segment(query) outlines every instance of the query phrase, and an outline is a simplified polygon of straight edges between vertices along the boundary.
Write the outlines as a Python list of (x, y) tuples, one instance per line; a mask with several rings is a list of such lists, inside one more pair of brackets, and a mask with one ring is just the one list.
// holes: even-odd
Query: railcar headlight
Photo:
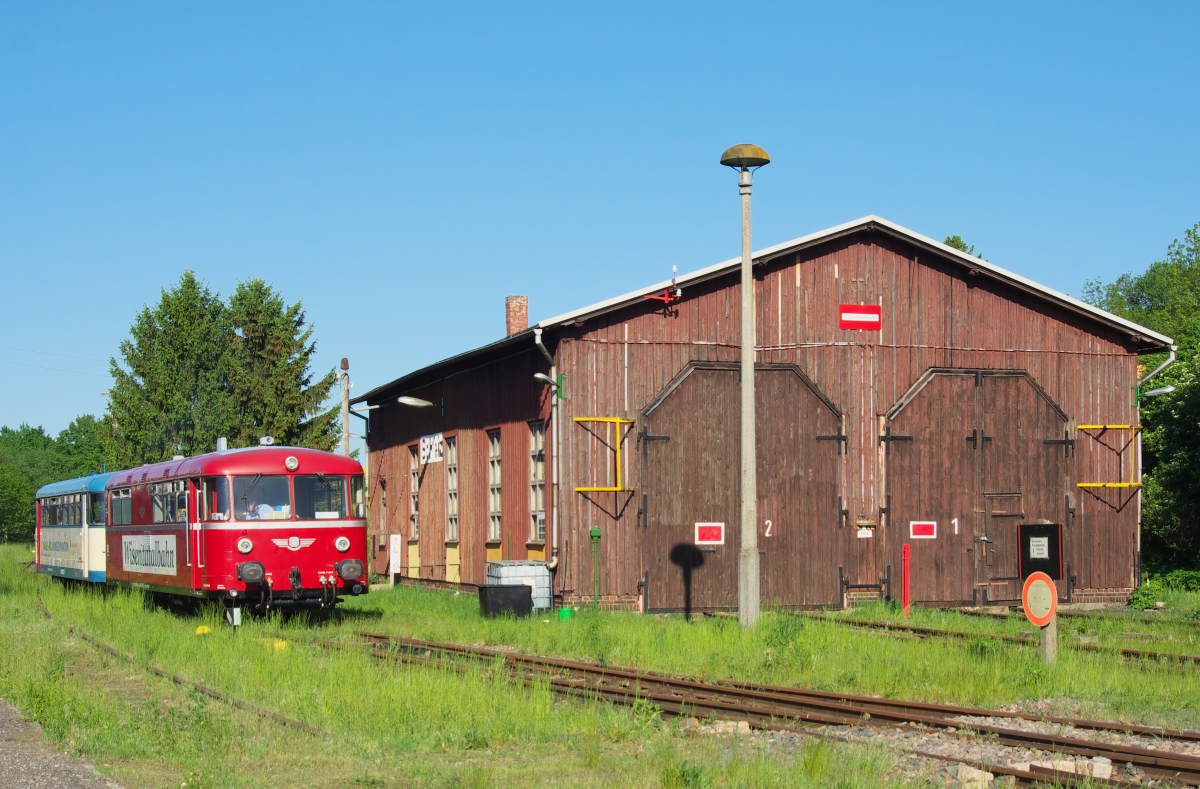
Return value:
[(288, 456), (285, 460), (285, 467), (290, 471), (297, 471), (299, 464), (298, 458), (294, 456)]
[(350, 544), (350, 540), (344, 536), (339, 536), (335, 541), (335, 548), (340, 552), (345, 552), (349, 550)]
[(237, 549), (242, 555), (250, 553), (253, 548), (253, 543), (248, 537), (241, 537), (237, 543)]
[(336, 563), (334, 566), (336, 573), (345, 581), (354, 581), (363, 577), (364, 573), (364, 567), (362, 562), (357, 559), (347, 559)]
[(236, 565), (236, 576), (238, 580), (248, 583), (261, 583), (265, 578), (265, 567), (259, 562), (244, 562)]

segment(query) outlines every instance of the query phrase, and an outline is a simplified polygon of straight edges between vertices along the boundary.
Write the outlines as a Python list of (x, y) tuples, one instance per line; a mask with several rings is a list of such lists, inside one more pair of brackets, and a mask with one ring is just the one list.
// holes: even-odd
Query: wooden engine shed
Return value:
[[(1165, 348), (1172, 340), (872, 215), (755, 253), (757, 474), (762, 603), (782, 608), (839, 607), (855, 596), (898, 596), (902, 550), (909, 545), (914, 602), (950, 606), (1019, 600), (1018, 526), (1042, 523), (1061, 533), (1063, 600), (1121, 601), (1135, 585), (1139, 566), (1140, 438), (1136, 391), (1139, 353)], [(510, 296), (509, 337), (400, 377), (354, 400), (371, 406), (368, 433), (373, 571), (454, 582), (485, 584), (488, 559), (545, 560), (552, 565), (555, 595), (567, 603), (591, 602), (598, 588), (601, 605), (655, 611), (716, 611), (736, 608), (739, 493), (739, 260), (733, 260), (526, 327)], [(556, 399), (539, 373), (560, 381), (562, 398)], [(420, 398), (433, 406), (401, 405), (398, 397)]]

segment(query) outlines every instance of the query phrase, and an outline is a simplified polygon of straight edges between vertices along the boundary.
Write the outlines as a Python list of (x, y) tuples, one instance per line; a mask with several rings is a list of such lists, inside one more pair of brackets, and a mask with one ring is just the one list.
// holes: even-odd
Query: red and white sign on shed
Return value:
[(839, 329), (880, 331), (882, 327), (882, 307), (877, 305), (867, 305), (863, 304), (853, 305), (839, 305)]
[(701, 522), (695, 524), (695, 544), (700, 545), (724, 545), (725, 524), (714, 522)]
[(910, 521), (910, 538), (915, 539), (935, 539), (937, 535), (937, 525), (936, 521)]

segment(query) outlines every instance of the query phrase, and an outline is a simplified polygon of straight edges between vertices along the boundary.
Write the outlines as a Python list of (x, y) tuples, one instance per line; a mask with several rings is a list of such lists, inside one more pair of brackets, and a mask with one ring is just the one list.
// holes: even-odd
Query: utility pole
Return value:
[(341, 365), (342, 403), (341, 415), (342, 429), (342, 454), (348, 457), (350, 454), (350, 449), (349, 445), (350, 439), (349, 417), (350, 413), (349, 402), (349, 366), (347, 358), (341, 358)]
[(767, 152), (758, 146), (742, 144), (731, 147), (721, 156), (721, 164), (737, 169), (742, 219), (741, 300), (741, 406), (740, 445), (741, 465), (740, 488), (740, 546), (738, 570), (738, 615), (741, 628), (751, 628), (758, 624), (760, 612), (760, 564), (757, 543), (757, 505), (755, 396), (755, 372), (756, 323), (752, 266), (751, 219), (752, 168), (764, 167), (770, 160)]

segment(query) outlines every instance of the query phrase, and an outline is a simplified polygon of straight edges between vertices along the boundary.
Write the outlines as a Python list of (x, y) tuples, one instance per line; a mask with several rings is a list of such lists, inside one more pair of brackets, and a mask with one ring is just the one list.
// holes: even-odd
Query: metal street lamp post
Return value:
[(756, 336), (756, 322), (753, 288), (751, 233), (751, 201), (753, 170), (768, 164), (770, 160), (766, 151), (756, 145), (743, 144), (730, 147), (722, 154), (720, 164), (739, 170), (738, 181), (742, 212), (741, 307), (741, 416), (740, 545), (738, 571), (738, 616), (741, 627), (750, 628), (758, 624), (760, 612), (760, 565), (757, 541), (757, 507), (755, 397), (754, 369)]

